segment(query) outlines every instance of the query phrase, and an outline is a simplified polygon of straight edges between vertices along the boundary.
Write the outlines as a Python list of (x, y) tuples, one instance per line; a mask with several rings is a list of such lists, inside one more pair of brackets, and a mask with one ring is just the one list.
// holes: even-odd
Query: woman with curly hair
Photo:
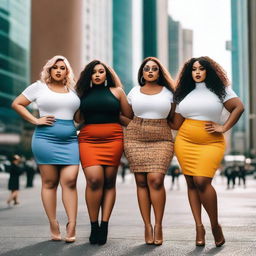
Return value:
[[(217, 198), (216, 192), (211, 183), (215, 173), (220, 164), (225, 152), (225, 143), (223, 134), (234, 126), (243, 112), (244, 108), (242, 103), (230, 86), (225, 72), (222, 67), (209, 57), (200, 57), (191, 59), (185, 63), (178, 78), (177, 87), (174, 98), (177, 105), (175, 114), (171, 126), (174, 130), (179, 130), (175, 142), (175, 153), (180, 164), (187, 183), (189, 201), (196, 226), (196, 246), (205, 246), (205, 231), (201, 217), (201, 206), (203, 205), (210, 219), (213, 234), (215, 241), (215, 245), (218, 247), (226, 243), (221, 228), (218, 221)], [(230, 112), (229, 117), (223, 125), (220, 124), (221, 113), (224, 107)]]
[[(146, 244), (151, 244), (160, 245), (163, 243), (162, 222), (166, 197), (164, 185), (164, 178), (171, 161), (173, 154), (173, 140), (171, 130), (167, 121), (173, 110), (173, 81), (169, 73), (156, 57), (147, 57), (142, 63), (138, 72), (138, 80), (139, 86), (134, 87), (128, 95), (128, 101), (131, 106), (134, 113), (133, 119), (127, 126), (125, 137), (125, 153), (130, 165), (132, 172), (134, 172), (137, 188), (137, 194), (139, 206), (145, 227), (145, 240)], [(155, 220), (154, 231), (151, 222), (151, 209), (153, 205)]]
[[(102, 245), (106, 243), (108, 232), (108, 222), (115, 202), (116, 192), (115, 186), (118, 168), (123, 151), (123, 132), (119, 120), (120, 113), (129, 118), (132, 113), (128, 103), (120, 81), (114, 70), (105, 64), (98, 60), (93, 60), (84, 68), (76, 85), (76, 90), (81, 100), (81, 104), (79, 110), (76, 115), (76, 121), (83, 125), (78, 136), (79, 140), (80, 158), (86, 181), (86, 202), (91, 223), (91, 233), (89, 239), (90, 243)], [(100, 208), (101, 210), (101, 222), (100, 227), (98, 222)]]
[[(26, 120), (36, 126), (32, 141), (32, 150), (36, 161), (39, 167), (42, 181), (42, 186), (41, 195), (45, 211), (49, 220), (51, 233), (51, 239), (55, 241), (61, 241), (61, 236), (58, 222), (56, 219), (56, 200), (58, 184), (60, 183), (62, 188), (62, 199), (68, 219), (65, 242), (75, 242), (75, 232), (77, 212), (77, 197), (76, 182), (78, 173), (79, 161), (79, 154), (77, 137), (73, 119), (74, 114), (79, 107), (80, 101), (73, 88), (75, 82), (73, 72), (67, 59), (62, 56), (53, 56), (45, 65), (41, 73), (41, 79), (27, 87), (12, 103), (12, 107)], [(33, 102), (37, 104), (39, 111), (39, 118), (37, 118), (25, 108)]]

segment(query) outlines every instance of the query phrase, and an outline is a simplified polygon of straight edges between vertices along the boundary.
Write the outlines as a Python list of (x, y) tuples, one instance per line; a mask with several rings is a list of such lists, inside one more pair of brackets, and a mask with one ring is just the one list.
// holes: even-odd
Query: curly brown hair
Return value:
[(180, 72), (178, 76), (177, 85), (174, 97), (176, 103), (178, 103), (184, 99), (195, 87), (195, 82), (192, 77), (192, 69), (193, 65), (197, 60), (206, 70), (206, 74), (205, 83), (208, 89), (217, 95), (222, 102), (226, 95), (225, 87), (231, 84), (227, 76), (226, 71), (222, 68), (220, 64), (219, 64), (208, 56), (203, 56), (198, 58), (192, 58), (185, 63)]

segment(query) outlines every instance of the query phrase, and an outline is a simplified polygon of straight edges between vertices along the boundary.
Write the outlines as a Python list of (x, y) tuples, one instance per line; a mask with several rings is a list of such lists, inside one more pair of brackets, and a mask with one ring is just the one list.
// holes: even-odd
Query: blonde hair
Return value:
[(64, 85), (65, 85), (70, 88), (73, 89), (75, 84), (74, 74), (70, 64), (68, 60), (63, 56), (59, 55), (56, 55), (47, 61), (47, 62), (44, 66), (40, 74), (40, 80), (44, 83), (49, 84), (51, 81), (51, 76), (50, 72), (51, 68), (55, 65), (56, 62), (60, 60), (64, 62), (66, 66), (67, 70), (67, 73), (65, 78), (64, 79)]

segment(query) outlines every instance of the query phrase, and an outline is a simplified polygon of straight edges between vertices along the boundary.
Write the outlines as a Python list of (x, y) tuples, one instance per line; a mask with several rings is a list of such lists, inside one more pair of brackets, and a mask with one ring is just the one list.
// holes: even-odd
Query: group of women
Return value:
[[(208, 57), (192, 58), (184, 65), (175, 83), (167, 70), (156, 57), (148, 57), (142, 63), (138, 72), (138, 85), (133, 88), (126, 97), (120, 79), (111, 67), (98, 60), (91, 61), (83, 70), (76, 84), (71, 67), (67, 59), (62, 56), (55, 56), (46, 63), (42, 70), (40, 80), (27, 87), (13, 102), (12, 107), (25, 119), (36, 126), (32, 141), (32, 150), (40, 170), (42, 181), (41, 193), (43, 205), (49, 221), (52, 240), (58, 241), (62, 239), (56, 215), (56, 193), (59, 182), (62, 188), (62, 199), (68, 218), (65, 241), (73, 243), (76, 239), (77, 196), (76, 184), (79, 164), (81, 162), (86, 180), (85, 198), (91, 223), (90, 244), (106, 244), (108, 232), (108, 223), (115, 201), (116, 194), (115, 183), (121, 156), (124, 151), (135, 177), (139, 207), (145, 227), (145, 244), (161, 245), (163, 241), (162, 222), (166, 200), (164, 184), (164, 178), (174, 153), (176, 154), (187, 183), (189, 200), (196, 226), (196, 246), (205, 246), (205, 231), (201, 217), (202, 205), (209, 216), (216, 246), (221, 246), (225, 241), (218, 219), (216, 192), (211, 184), (212, 179), (224, 155), (225, 145), (223, 133), (230, 129), (238, 120), (243, 111), (243, 105), (230, 86), (225, 72), (220, 65)], [(32, 115), (26, 108), (31, 102), (36, 102), (39, 110), (39, 118)], [(221, 113), (224, 107), (231, 113), (224, 124), (220, 124)], [(155, 218), (154, 228), (151, 223), (151, 210), (152, 206)], [(179, 130), (174, 143), (171, 130)], [(81, 128), (77, 137), (74, 120)]]

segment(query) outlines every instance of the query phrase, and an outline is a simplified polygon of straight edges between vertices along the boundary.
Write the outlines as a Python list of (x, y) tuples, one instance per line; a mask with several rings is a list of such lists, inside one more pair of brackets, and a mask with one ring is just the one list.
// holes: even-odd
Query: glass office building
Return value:
[(30, 0), (1, 0), (0, 3), (0, 78), (0, 148), (1, 154), (6, 153), (15, 153), (14, 150), (18, 150), (24, 137), (24, 124), (22, 120), (11, 108), (11, 101), (30, 83), (30, 65), (29, 67), (30, 49)]
[(118, 1), (120, 0), (113, 0), (113, 12), (112, 10), (113, 16), (113, 65), (114, 69), (120, 78), (124, 86), (125, 91), (129, 92), (133, 86), (133, 80), (132, 82), (133, 74), (133, 56), (132, 33), (132, 1), (128, 0)]

